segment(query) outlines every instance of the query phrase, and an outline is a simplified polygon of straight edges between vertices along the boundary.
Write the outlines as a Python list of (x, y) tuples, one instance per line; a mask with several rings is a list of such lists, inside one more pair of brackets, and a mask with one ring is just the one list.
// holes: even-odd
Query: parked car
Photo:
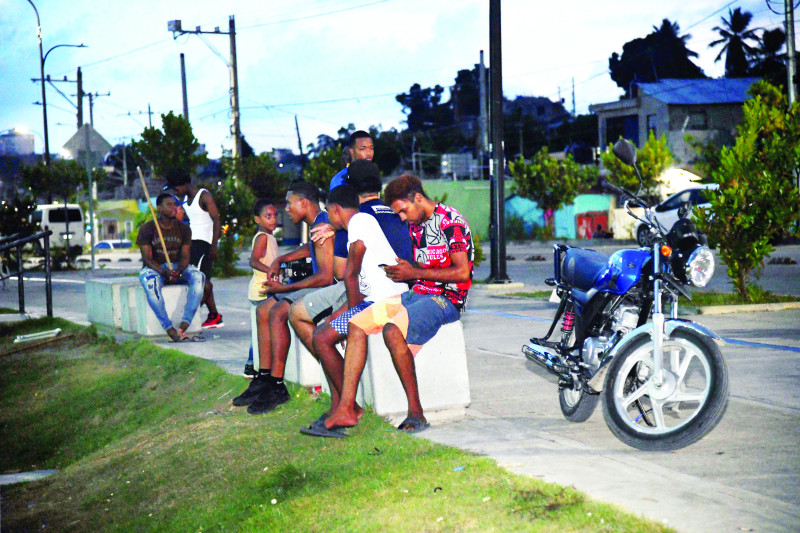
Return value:
[(102, 240), (98, 242), (94, 245), (95, 250), (113, 250), (131, 248), (133, 243), (127, 239), (111, 239), (109, 240)]
[[(719, 188), (717, 184), (703, 184), (696, 187), (688, 188), (673, 194), (654, 208), (656, 218), (662, 226), (669, 231), (679, 218), (678, 210), (688, 202), (691, 205), (693, 211), (696, 206), (706, 207), (710, 204), (704, 194), (704, 190), (715, 189)], [(652, 245), (652, 235), (647, 225), (642, 222), (637, 222), (635, 229), (636, 239), (640, 246), (648, 246)]]

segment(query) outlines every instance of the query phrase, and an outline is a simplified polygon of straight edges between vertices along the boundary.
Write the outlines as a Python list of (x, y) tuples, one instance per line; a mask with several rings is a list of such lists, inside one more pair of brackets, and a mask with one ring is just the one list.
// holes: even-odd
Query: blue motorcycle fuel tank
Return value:
[(651, 258), (651, 249), (632, 249), (620, 250), (612, 254), (606, 268), (594, 282), (594, 288), (599, 291), (615, 294), (624, 294), (640, 281), (644, 264)]

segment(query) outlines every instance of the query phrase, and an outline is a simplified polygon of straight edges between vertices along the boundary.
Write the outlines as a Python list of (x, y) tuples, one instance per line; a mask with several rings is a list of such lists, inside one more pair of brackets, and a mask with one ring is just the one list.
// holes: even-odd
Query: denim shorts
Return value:
[(403, 334), (408, 344), (419, 347), (432, 338), (442, 326), (460, 319), (460, 313), (446, 297), (439, 295), (424, 295), (409, 291), (407, 292), (375, 303), (351, 318), (350, 323), (362, 329), (368, 334), (378, 333), (387, 323), (395, 324)]

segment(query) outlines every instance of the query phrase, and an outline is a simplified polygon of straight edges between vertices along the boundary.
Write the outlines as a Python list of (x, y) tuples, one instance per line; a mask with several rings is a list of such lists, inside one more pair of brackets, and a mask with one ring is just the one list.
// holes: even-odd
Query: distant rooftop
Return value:
[(749, 98), (747, 91), (751, 85), (759, 80), (759, 78), (721, 78), (719, 79), (664, 79), (654, 83), (637, 83), (638, 90), (667, 104), (680, 105), (701, 105), (714, 104), (741, 103)]

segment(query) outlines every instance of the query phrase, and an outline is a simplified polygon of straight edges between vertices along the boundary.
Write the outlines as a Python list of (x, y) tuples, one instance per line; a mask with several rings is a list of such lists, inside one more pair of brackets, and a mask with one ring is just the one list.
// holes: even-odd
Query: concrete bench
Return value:
[[(146, 300), (145, 292), (137, 277), (122, 277), (98, 278), (88, 280), (86, 286), (87, 318), (94, 324), (115, 328), (145, 336), (160, 336), (166, 334)], [(185, 305), (188, 287), (184, 285), (167, 285), (162, 289), (166, 310), (172, 321), (176, 326), (180, 323)], [(186, 333), (197, 333), (201, 331), (202, 320), (198, 311), (193, 319)]]
[[(442, 327), (432, 339), (424, 345), (415, 358), (415, 365), (420, 399), (426, 414), (438, 419), (461, 417), (465, 415), (465, 409), (471, 402), (463, 327), (460, 320)], [(359, 386), (357, 401), (363, 405), (369, 405), (380, 415), (396, 415), (404, 417), (408, 408), (407, 399), (389, 353), (380, 334), (368, 336), (368, 356)], [(320, 367), (320, 374), (323, 392), (331, 393)]]

